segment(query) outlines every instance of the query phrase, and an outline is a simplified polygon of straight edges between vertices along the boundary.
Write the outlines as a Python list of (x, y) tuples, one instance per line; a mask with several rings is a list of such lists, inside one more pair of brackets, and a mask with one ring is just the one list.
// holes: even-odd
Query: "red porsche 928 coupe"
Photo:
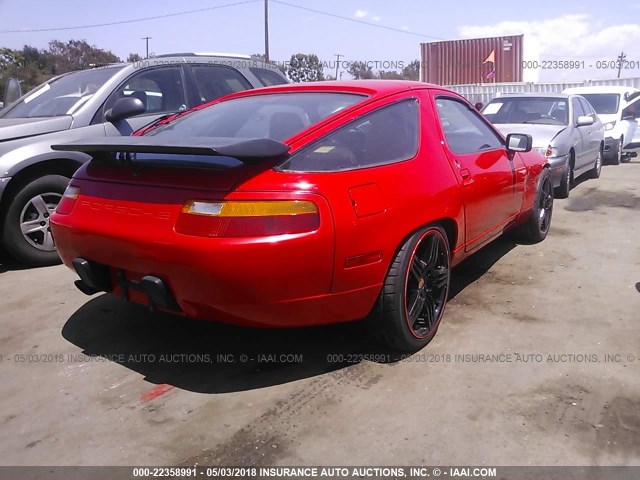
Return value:
[(438, 86), (416, 82), (371, 80), (287, 85), (243, 92), (164, 118), (132, 137), (105, 138), (54, 146), (56, 150), (87, 152), (93, 158), (76, 172), (51, 221), (57, 248), (65, 264), (79, 273), (78, 288), (88, 295), (104, 291), (172, 313), (245, 325), (277, 327), (304, 326), (368, 319), (384, 341), (397, 350), (416, 351), (434, 336), (445, 309), (452, 267), (507, 230), (518, 228), (528, 242), (542, 241), (549, 230), (553, 206), (552, 183), (544, 158), (531, 150), (531, 136), (511, 133), (505, 140), (464, 98)]

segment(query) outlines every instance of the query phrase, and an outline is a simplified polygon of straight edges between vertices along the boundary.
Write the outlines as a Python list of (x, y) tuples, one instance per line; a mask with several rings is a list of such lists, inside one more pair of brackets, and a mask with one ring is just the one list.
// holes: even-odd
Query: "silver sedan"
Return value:
[(482, 112), (505, 136), (510, 133), (529, 133), (533, 138), (533, 146), (549, 161), (556, 197), (567, 198), (575, 179), (584, 174), (589, 174), (591, 178), (599, 178), (602, 165), (602, 156), (604, 145), (604, 127), (591, 105), (581, 95), (557, 94), (520, 94), (496, 97), (483, 108)]

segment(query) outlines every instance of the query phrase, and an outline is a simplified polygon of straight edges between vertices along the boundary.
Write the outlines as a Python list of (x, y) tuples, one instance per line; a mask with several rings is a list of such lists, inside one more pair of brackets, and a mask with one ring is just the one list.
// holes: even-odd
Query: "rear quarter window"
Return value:
[(409, 99), (385, 106), (358, 118), (322, 138), (295, 154), (280, 166), (279, 170), (305, 172), (333, 172), (365, 168), (394, 163), (411, 159), (417, 154), (419, 143), (419, 112), (417, 99)]
[(288, 83), (286, 79), (281, 75), (274, 71), (269, 69), (254, 67), (252, 67), (248, 70), (265, 86), (270, 86), (284, 84)]

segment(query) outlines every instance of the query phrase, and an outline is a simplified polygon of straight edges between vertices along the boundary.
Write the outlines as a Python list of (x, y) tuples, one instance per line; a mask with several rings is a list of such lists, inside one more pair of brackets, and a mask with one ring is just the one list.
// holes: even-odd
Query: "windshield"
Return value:
[(619, 108), (620, 94), (581, 94), (593, 107), (597, 114), (616, 114)]
[(234, 99), (216, 104), (199, 111), (194, 112), (152, 131), (148, 135), (157, 135), (175, 139), (182, 139), (186, 137), (268, 138), (282, 141), (318, 122), (325, 118), (361, 101), (366, 97), (354, 94), (334, 93), (293, 93), (258, 95)]
[(52, 117), (72, 114), (91, 98), (96, 91), (123, 66), (107, 67), (75, 72), (44, 84), (23, 97), (19, 103), (5, 114), (4, 118)]
[(568, 115), (567, 102), (565, 98), (546, 97), (517, 97), (511, 98), (505, 97), (501, 97), (491, 101), (490, 103), (486, 105), (482, 112), (493, 124), (512, 124), (516, 123), (558, 125), (568, 125)]

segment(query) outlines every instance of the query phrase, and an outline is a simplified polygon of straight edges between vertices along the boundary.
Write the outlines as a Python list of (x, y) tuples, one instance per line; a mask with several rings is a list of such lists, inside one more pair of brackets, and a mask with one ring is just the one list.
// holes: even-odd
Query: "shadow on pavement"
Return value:
[(63, 327), (63, 337), (80, 348), (87, 355), (104, 357), (141, 374), (151, 383), (172, 385), (185, 390), (204, 393), (219, 393), (248, 390), (286, 383), (323, 374), (359, 362), (363, 353), (382, 352), (381, 348), (368, 341), (363, 322), (317, 327), (282, 329), (265, 329), (240, 327), (152, 312), (141, 306), (128, 303), (107, 294), (89, 301), (72, 315)]
[[(453, 269), (451, 279), (451, 283), (449, 293), (449, 300), (454, 298), (469, 285), (479, 279), (496, 263), (505, 255), (514, 248), (519, 245), (510, 235), (506, 235), (497, 239), (477, 252)], [(525, 244), (520, 248), (528, 248)], [(443, 320), (446, 321), (446, 312)], [(553, 229), (553, 223), (550, 228)]]
[[(81, 349), (85, 355), (104, 357), (142, 375), (151, 383), (172, 385), (185, 390), (203, 393), (219, 393), (248, 390), (286, 383), (327, 373), (360, 362), (363, 358), (380, 363), (388, 363), (400, 360), (403, 355), (385, 350), (370, 340), (365, 321), (318, 327), (279, 329), (264, 329), (240, 327), (152, 312), (142, 306), (129, 303), (109, 295), (102, 295), (87, 302), (68, 319), (62, 330), (63, 337)], [(468, 285), (477, 280), (503, 256), (517, 245), (507, 237), (494, 242), (467, 260), (453, 271), (450, 298), (454, 297)]]

